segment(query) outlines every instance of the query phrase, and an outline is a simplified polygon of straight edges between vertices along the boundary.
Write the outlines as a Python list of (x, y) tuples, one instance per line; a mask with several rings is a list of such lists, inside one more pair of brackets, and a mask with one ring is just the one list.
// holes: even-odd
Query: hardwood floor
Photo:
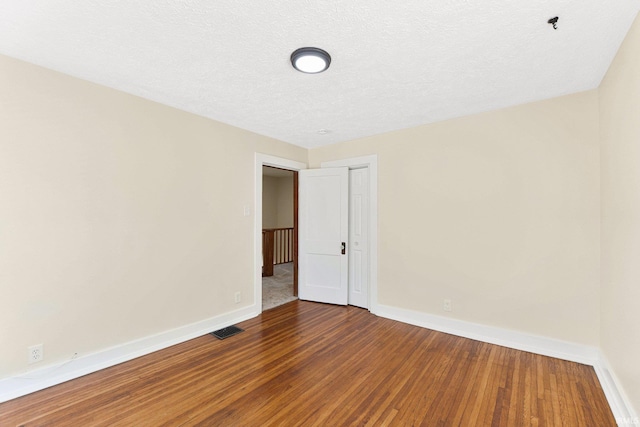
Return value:
[(294, 301), (240, 324), (245, 332), (222, 341), (207, 335), (155, 353), (0, 405), (0, 426), (254, 426), (275, 425), (336, 426), (340, 425), (509, 426), (615, 426), (615, 421), (594, 372), (591, 367), (457, 337), (377, 317), (362, 309)]

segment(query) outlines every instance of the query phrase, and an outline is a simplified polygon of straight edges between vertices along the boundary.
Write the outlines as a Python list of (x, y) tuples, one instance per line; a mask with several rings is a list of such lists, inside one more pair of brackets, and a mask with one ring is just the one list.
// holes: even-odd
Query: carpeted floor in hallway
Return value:
[(274, 275), (270, 277), (262, 277), (262, 288), (262, 307), (263, 311), (297, 299), (297, 297), (293, 296), (293, 262), (289, 263), (274, 265)]

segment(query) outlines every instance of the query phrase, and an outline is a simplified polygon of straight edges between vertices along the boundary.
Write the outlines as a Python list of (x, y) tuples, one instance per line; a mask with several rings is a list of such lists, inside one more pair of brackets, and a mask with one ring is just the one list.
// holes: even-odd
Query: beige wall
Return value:
[(267, 176), (263, 175), (262, 207), (262, 228), (277, 228), (278, 218), (277, 220), (278, 202), (278, 179), (275, 177)]
[(294, 223), (293, 196), (294, 196), (293, 179), (293, 172), (290, 177), (278, 177), (278, 197), (277, 201), (278, 205), (277, 214), (277, 223), (279, 228), (288, 228), (293, 227)]
[(637, 17), (632, 27), (599, 89), (601, 130), (602, 210), (602, 349), (613, 367), (636, 411), (640, 411), (640, 212), (640, 17)]
[[(599, 340), (599, 163), (597, 91), (578, 94), (311, 150), (310, 165), (317, 166), (323, 161), (373, 154), (378, 154), (378, 239), (378, 297), (379, 303), (590, 345), (597, 345)], [(446, 314), (442, 308), (444, 298), (452, 298), (454, 311)]]
[(293, 227), (293, 173), (288, 177), (281, 177), (267, 176), (263, 175), (263, 210), (262, 214), (263, 220), (263, 228), (286, 228)]
[[(253, 216), (243, 216), (244, 206), (254, 207), (254, 152), (260, 152), (305, 162), (307, 150), (5, 57), (0, 59), (0, 345), (0, 378), (41, 366), (26, 365), (26, 346), (45, 344), (45, 364), (67, 361), (74, 352), (83, 355), (238, 309), (253, 304)], [(234, 292), (242, 291), (243, 303), (234, 305)]]

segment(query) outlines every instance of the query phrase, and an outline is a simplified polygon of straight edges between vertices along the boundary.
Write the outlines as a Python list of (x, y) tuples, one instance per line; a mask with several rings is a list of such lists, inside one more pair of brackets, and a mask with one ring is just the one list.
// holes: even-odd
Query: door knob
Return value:
[(346, 254), (346, 242), (342, 242), (341, 245), (341, 254)]

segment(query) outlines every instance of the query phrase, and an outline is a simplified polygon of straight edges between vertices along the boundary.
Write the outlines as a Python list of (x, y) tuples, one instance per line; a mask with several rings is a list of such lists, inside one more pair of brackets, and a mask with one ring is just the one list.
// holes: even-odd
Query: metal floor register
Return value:
[(244, 331), (244, 330), (234, 325), (232, 325), (213, 332), (211, 334), (217, 338), (220, 339), (224, 339), (237, 334)]

